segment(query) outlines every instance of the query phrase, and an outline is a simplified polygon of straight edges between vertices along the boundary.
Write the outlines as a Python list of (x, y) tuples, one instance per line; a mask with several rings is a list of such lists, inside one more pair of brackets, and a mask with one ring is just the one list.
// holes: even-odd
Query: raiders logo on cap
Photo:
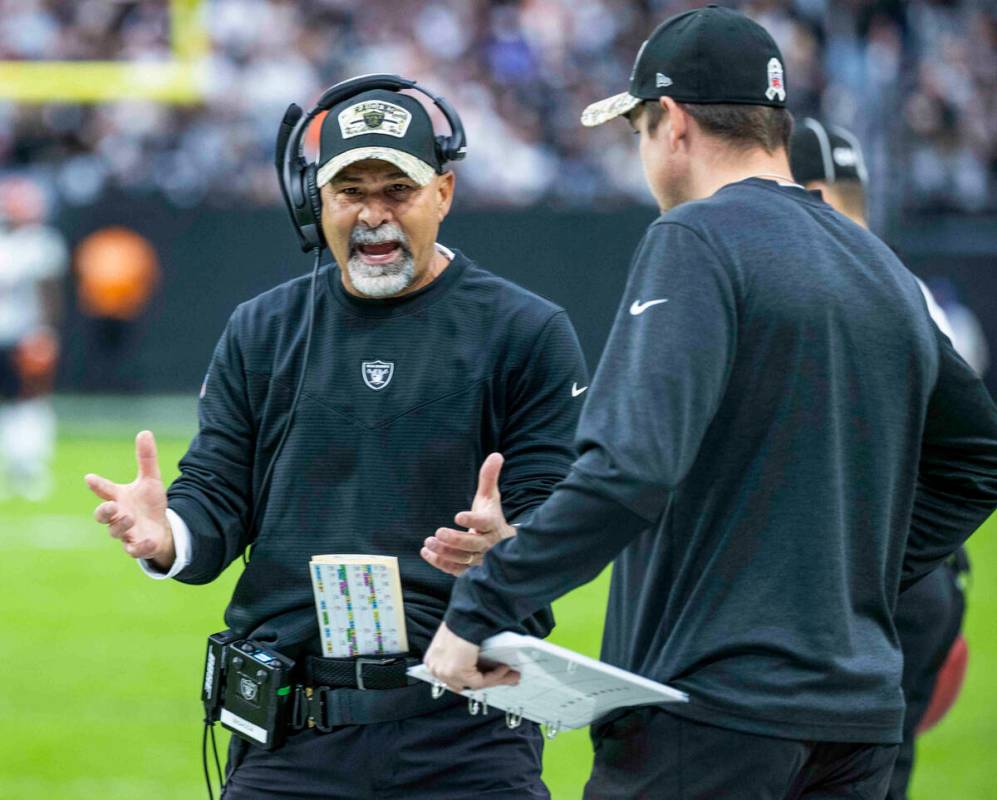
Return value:
[(346, 139), (367, 134), (381, 134), (401, 138), (405, 136), (412, 118), (411, 112), (401, 106), (385, 101), (369, 100), (354, 104), (341, 111), (338, 117), (342, 138)]
[(333, 107), (322, 122), (316, 184), (320, 189), (350, 164), (366, 160), (380, 160), (393, 164), (420, 186), (427, 186), (436, 174), (442, 174), (441, 154), (437, 150), (436, 138), (429, 114), (417, 98), (392, 90), (375, 89), (350, 98)]

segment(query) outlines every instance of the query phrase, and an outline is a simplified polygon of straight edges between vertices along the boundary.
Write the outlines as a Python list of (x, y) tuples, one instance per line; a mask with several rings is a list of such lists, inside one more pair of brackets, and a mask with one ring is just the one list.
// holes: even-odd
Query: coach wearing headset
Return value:
[[(327, 244), (335, 263), (284, 284), (236, 308), (216, 348), (200, 395), (199, 429), (168, 492), (161, 483), (152, 433), (143, 431), (136, 439), (138, 478), (126, 485), (88, 474), (87, 483), (102, 500), (94, 515), (153, 576), (197, 585), (213, 580), (249, 546), (252, 552), (225, 615), (227, 625), (240, 636), (267, 642), (302, 665), (301, 685), (329, 687), (324, 704), (309, 703), (309, 719), (274, 753), (233, 737), (224, 797), (419, 798), (548, 798), (541, 780), (541, 738), (535, 726), (513, 732), (489, 717), (470, 716), (458, 697), (433, 701), (424, 684), (409, 685), (404, 668), (420, 659), (445, 612), (454, 577), (476, 563), (491, 542), (475, 532), (424, 542), (425, 532), (450, 523), (453, 508), (498, 504), (510, 520), (524, 520), (566, 474), (573, 457), (571, 443), (587, 374), (575, 333), (563, 310), (477, 266), (461, 253), (437, 244), (437, 232), (451, 205), (456, 177), (443, 164), (463, 156), (463, 132), (456, 114), (439, 98), (433, 98), (450, 120), (452, 135), (438, 138), (420, 101), (396, 90), (413, 86), (397, 76), (367, 76), (332, 87), (307, 116), (292, 106), (277, 145), (283, 187), (302, 245), (319, 253)], [(311, 556), (328, 552), (398, 556), (411, 652), (404, 657), (332, 671), (321, 657), (308, 564)], [(329, 110), (321, 126), (319, 162), (309, 166), (300, 159), (300, 141), (308, 124), (321, 110)], [(554, 622), (547, 610), (527, 621), (523, 630), (545, 636)], [(500, 483), (494, 459), (478, 476), (476, 465), (493, 450), (505, 453)]]

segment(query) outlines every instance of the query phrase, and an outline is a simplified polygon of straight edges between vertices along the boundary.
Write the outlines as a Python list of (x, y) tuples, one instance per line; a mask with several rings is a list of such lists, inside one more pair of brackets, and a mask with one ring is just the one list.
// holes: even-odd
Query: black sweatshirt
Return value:
[(602, 654), (606, 661), (688, 691), (692, 702), (668, 711), (736, 730), (801, 740), (899, 742), (902, 723), (901, 656), (892, 616), (899, 588), (928, 573), (978, 527), (997, 505), (997, 412), (984, 387), (931, 321), (915, 279), (881, 241), (803, 190), (753, 178), (672, 210), (651, 225), (636, 253), (629, 283), (582, 413), (577, 441), (580, 455), (568, 477), (524, 526), (457, 582), (446, 622), (456, 634), (477, 643), (594, 576), (616, 556)]
[[(582, 400), (573, 396), (572, 383), (586, 384), (586, 368), (573, 328), (562, 309), (478, 267), (458, 252), (449, 267), (428, 287), (398, 299), (368, 300), (346, 293), (337, 268), (324, 268), (319, 276), (314, 332), (305, 383), (294, 421), (264, 497), (250, 561), (239, 580), (224, 619), (233, 631), (274, 642), (289, 652), (320, 651), (308, 561), (314, 554), (345, 553), (395, 555), (399, 560), (411, 651), (420, 655), (443, 617), (454, 579), (426, 563), (418, 554), (425, 538), (442, 525), (452, 525), (454, 512), (471, 507), (480, 463), (489, 452), (502, 451), (507, 458), (499, 483), (507, 517), (517, 519), (541, 502), (566, 473), (576, 454), (571, 444)], [(283, 428), (300, 373), (308, 318), (309, 278), (298, 278), (237, 307), (213, 355), (199, 407), (199, 431), (180, 463), (181, 475), (168, 490), (169, 505), (186, 522), (192, 533), (192, 563), (176, 577), (187, 584), (210, 582), (251, 543), (247, 531), (265, 472)], [(545, 636), (554, 622), (546, 610), (527, 625), (529, 632)]]

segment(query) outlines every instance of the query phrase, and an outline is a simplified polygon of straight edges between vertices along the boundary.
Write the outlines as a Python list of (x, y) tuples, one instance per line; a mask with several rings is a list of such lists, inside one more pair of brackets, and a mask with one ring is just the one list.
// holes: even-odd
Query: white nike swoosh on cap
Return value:
[(636, 316), (641, 314), (652, 306), (659, 304), (668, 302), (668, 298), (664, 298), (643, 302), (643, 303), (638, 300), (634, 301), (629, 310), (629, 314)]
[(589, 388), (588, 386), (580, 387), (577, 386), (577, 382), (574, 382), (571, 389), (572, 397), (576, 397), (582, 394)]

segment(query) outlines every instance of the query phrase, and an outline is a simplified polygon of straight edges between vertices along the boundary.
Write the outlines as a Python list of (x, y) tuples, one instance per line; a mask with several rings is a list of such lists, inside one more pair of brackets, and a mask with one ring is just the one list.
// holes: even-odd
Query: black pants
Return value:
[(904, 657), (902, 685), (907, 706), (903, 732), (904, 737), (897, 759), (888, 795), (889, 800), (905, 800), (914, 762), (916, 730), (930, 703), (939, 671), (961, 628), (965, 607), (962, 590), (959, 586), (957, 571), (946, 563), (935, 570), (899, 596), (895, 619)]
[(681, 718), (657, 708), (646, 707), (631, 712), (619, 719), (593, 728), (595, 763), (584, 797), (589, 800), (821, 800), (884, 800), (898, 746), (795, 741), (742, 733)]
[(440, 711), (395, 722), (337, 727), (327, 734), (308, 729), (292, 736), (283, 747), (271, 753), (234, 736), (231, 743), (224, 800), (252, 800), (321, 798), (325, 800), (434, 800), (526, 800), (550, 797), (541, 780), (543, 738), (537, 726), (524, 721), (515, 731), (507, 728), (503, 714), (494, 710), (486, 716), (470, 716), (464, 703)]

